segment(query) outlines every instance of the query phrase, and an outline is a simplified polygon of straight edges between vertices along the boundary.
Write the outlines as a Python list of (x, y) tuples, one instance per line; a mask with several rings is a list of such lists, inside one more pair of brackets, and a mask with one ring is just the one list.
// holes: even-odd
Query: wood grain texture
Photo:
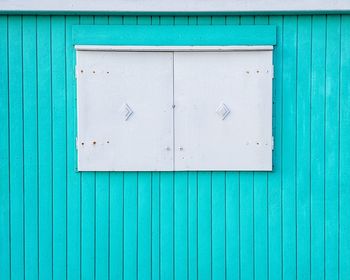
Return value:
[[(348, 279), (350, 263), (350, 133), (350, 84), (348, 76), (350, 69), (350, 15), (256, 16), (81, 16), (77, 15), (67, 16), (12, 16), (0, 15), (0, 22), (0, 243), (0, 261), (1, 279), (261, 279)], [(264, 25), (276, 26), (276, 44), (274, 48), (275, 77), (274, 82), (273, 127), (275, 142), (272, 172), (85, 172), (76, 172), (76, 151), (75, 146), (76, 124), (74, 63), (75, 55), (72, 51), (72, 25), (175, 25), (179, 26)]]

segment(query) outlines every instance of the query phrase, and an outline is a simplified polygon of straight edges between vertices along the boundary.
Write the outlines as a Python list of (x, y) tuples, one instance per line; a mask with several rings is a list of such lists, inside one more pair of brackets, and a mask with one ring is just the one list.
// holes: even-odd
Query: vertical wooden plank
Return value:
[[(171, 280), (174, 279), (174, 172), (161, 172), (160, 177), (160, 279), (167, 279)], [(160, 25), (174, 25), (174, 16), (160, 16)]]
[(196, 25), (198, 20), (198, 17), (196, 16), (189, 16), (188, 19), (189, 25)]
[[(212, 279), (226, 279), (226, 211), (226, 185), (225, 172), (213, 172), (212, 177)], [(212, 16), (212, 25), (226, 25), (226, 18), (223, 16)]]
[(297, 171), (297, 259), (297, 278), (310, 278), (310, 257), (311, 253), (310, 248), (310, 169), (311, 164), (310, 159), (310, 144), (311, 140), (310, 131), (310, 121), (311, 105), (310, 101), (311, 81), (311, 16), (298, 16), (298, 35), (297, 74)]
[(174, 17), (175, 16), (160, 16), (160, 24), (169, 25), (173, 25), (175, 20)]
[[(241, 266), (241, 279), (253, 279), (254, 275), (254, 218), (253, 214), (254, 200), (254, 181), (252, 172), (241, 172), (240, 175), (240, 238)], [(254, 23), (254, 16), (245, 16), (240, 18), (240, 23), (243, 25), (250, 24)]]
[[(212, 210), (211, 206), (212, 202), (212, 176), (211, 172), (198, 172), (198, 239), (198, 279), (212, 279), (212, 227)], [(198, 19), (198, 25), (210, 25), (212, 20), (210, 16), (199, 16)]]
[(198, 279), (211, 279), (212, 275), (212, 234), (211, 230), (212, 214), (211, 210), (212, 194), (212, 183), (211, 172), (198, 172)]
[(4, 279), (10, 279), (11, 258), (10, 251), (11, 244), (10, 243), (10, 170), (9, 140), (9, 89), (8, 78), (9, 80), (8, 63), (8, 16), (1, 15), (0, 18), (0, 43), (0, 104), (2, 104), (0, 107), (0, 183), (0, 203), (1, 207), (0, 216), (0, 248), (1, 246), (0, 255), (0, 270)]
[[(175, 172), (174, 195), (174, 279), (187, 279), (188, 275), (188, 172)], [(176, 16), (174, 20), (174, 25), (188, 25), (188, 16)]]
[(138, 245), (138, 279), (151, 279), (151, 259), (152, 255), (151, 248), (151, 203), (152, 181), (151, 172), (140, 172), (138, 175), (138, 227), (137, 225), (138, 233), (137, 232), (138, 239), (137, 243)]
[(170, 172), (162, 172), (160, 176), (160, 279), (173, 279), (174, 273), (174, 207), (174, 173)]
[[(109, 206), (109, 196), (110, 188), (109, 184), (110, 178), (110, 172), (96, 172), (96, 210), (95, 214), (96, 226), (95, 230), (96, 232), (96, 253), (95, 257), (96, 271), (96, 279), (107, 279), (109, 276)], [(95, 16), (95, 24), (108, 24), (108, 16)]]
[(188, 17), (189, 16), (178, 16), (174, 17), (174, 24), (177, 25), (188, 25), (189, 20)]
[[(194, 280), (198, 279), (198, 172), (193, 172), (188, 172), (188, 277), (190, 280)], [(188, 25), (197, 25), (197, 16), (188, 16)]]
[(268, 209), (267, 200), (268, 189), (267, 178), (267, 172), (255, 172), (254, 175), (254, 253), (254, 275), (260, 279), (268, 279), (268, 231), (267, 227), (268, 225), (267, 220), (268, 222), (267, 207)]
[(23, 20), (23, 77), (24, 131), (24, 184), (24, 203), (25, 207), (24, 211), (25, 231), (25, 279), (38, 279), (38, 190), (38, 182), (37, 178), (38, 170), (38, 141), (37, 136), (38, 132), (37, 121), (37, 59), (36, 16), (25, 16)]
[(210, 16), (198, 16), (197, 19), (197, 24), (200, 25), (211, 25), (212, 23), (212, 17)]
[(283, 279), (296, 279), (296, 133), (296, 78), (297, 70), (296, 66), (297, 54), (297, 16), (289, 16), (284, 18), (283, 45), (283, 105), (282, 140), (282, 152), (283, 156), (282, 161), (282, 175), (283, 223), (282, 227), (283, 229)]
[(239, 25), (240, 23), (240, 17), (238, 16), (226, 16), (226, 25)]
[(124, 16), (123, 19), (123, 24), (126, 25), (133, 25), (137, 24), (137, 17), (135, 16)]
[(349, 202), (350, 200), (350, 184), (348, 178), (350, 178), (350, 97), (350, 83), (348, 77), (348, 73), (350, 73), (350, 15), (342, 15), (341, 26), (341, 69), (340, 78), (341, 82), (340, 101), (340, 141), (339, 145), (340, 153), (340, 171), (339, 175), (340, 185), (340, 237), (339, 274), (339, 279), (346, 279), (350, 274), (350, 206)]
[(151, 23), (151, 16), (138, 16), (137, 19), (137, 24), (140, 25), (150, 25)]
[(110, 206), (109, 210), (110, 220), (110, 250), (109, 264), (110, 272), (110, 279), (123, 279), (123, 222), (124, 212), (123, 208), (124, 189), (123, 187), (124, 183), (123, 179), (124, 177), (122, 172), (113, 172), (110, 176)]
[(327, 16), (327, 30), (326, 61), (326, 90), (325, 143), (325, 219), (326, 223), (325, 232), (325, 279), (338, 279), (338, 253), (339, 249), (338, 238), (338, 225), (339, 221), (338, 217), (339, 211), (338, 197), (339, 185), (339, 112), (339, 85), (340, 51), (340, 16)]
[(241, 268), (240, 266), (241, 279), (253, 279), (254, 269), (254, 251), (253, 244), (254, 246), (253, 212), (253, 207), (254, 203), (253, 192), (254, 185), (253, 174), (249, 172), (241, 172), (240, 175), (240, 262)]
[[(110, 221), (110, 230), (109, 235), (110, 243), (109, 268), (110, 270), (109, 275), (110, 279), (123, 279), (123, 247), (124, 237), (123, 233), (124, 215), (124, 176), (122, 172), (111, 172), (110, 175), (110, 205), (109, 209)], [(122, 24), (123, 20), (122, 16), (109, 16), (109, 24), (114, 25), (118, 25)]]
[[(213, 172), (212, 177), (212, 223), (211, 227), (212, 235), (212, 279), (226, 279), (226, 211), (226, 204), (225, 206), (226, 198), (226, 187), (225, 172)], [(223, 16), (212, 16), (212, 25), (226, 25), (226, 18)]]
[[(226, 238), (226, 274), (225, 276), (227, 280), (240, 278), (240, 197), (239, 172), (226, 172), (225, 185), (226, 183), (226, 196), (225, 200), (226, 210), (226, 218), (225, 222), (226, 234), (225, 240)], [(226, 16), (226, 25), (237, 25), (241, 22), (239, 16)]]
[[(161, 239), (160, 241), (161, 234), (160, 213), (161, 209), (160, 188), (160, 172), (152, 172), (152, 183), (151, 204), (152, 202), (151, 208), (151, 225), (152, 229), (151, 234), (151, 280), (160, 280), (160, 260), (161, 256), (160, 252), (161, 246)], [(160, 25), (160, 16), (151, 16), (151, 25)]]
[(226, 242), (225, 234), (226, 230), (225, 226), (226, 214), (226, 208), (225, 201), (226, 191), (225, 172), (213, 172), (212, 177), (212, 279), (225, 279), (226, 255)]
[(198, 279), (198, 172), (189, 172), (188, 175), (188, 275), (190, 280)]
[[(94, 279), (96, 271), (95, 262), (95, 227), (96, 223), (95, 216), (96, 206), (95, 201), (95, 188), (96, 176), (95, 172), (83, 172), (81, 176), (81, 194), (82, 198), (81, 203), (82, 210), (81, 219), (82, 226), (81, 241), (82, 245), (81, 250), (81, 275), (82, 279)], [(80, 24), (93, 24), (94, 20), (92, 16), (80, 16)], [(76, 100), (74, 100), (74, 106), (76, 106)], [(74, 131), (74, 135), (76, 135), (76, 131)]]
[(82, 215), (81, 244), (81, 275), (83, 279), (95, 279), (95, 227), (95, 174), (92, 172), (84, 172), (82, 175), (82, 202)]
[(254, 16), (254, 24), (257, 25), (268, 25), (269, 21), (269, 17), (268, 16), (260, 15), (258, 16)]
[(75, 71), (74, 67), (75, 63), (75, 58), (71, 35), (72, 29), (72, 25), (79, 24), (79, 16), (67, 16), (65, 24), (65, 35), (66, 33), (65, 44), (66, 67), (65, 71), (66, 79), (66, 124), (67, 136), (66, 140), (67, 166), (67, 234), (67, 279), (79, 279), (81, 276), (81, 271), (82, 247), (81, 249), (82, 224), (81, 209), (82, 211), (81, 190), (81, 177), (80, 173), (76, 172), (76, 143), (75, 138), (76, 134), (75, 121), (76, 117), (75, 112), (76, 103), (75, 94)]
[(277, 26), (277, 43), (274, 47), (273, 61), (274, 65), (273, 99), (273, 131), (275, 147), (273, 153), (273, 171), (268, 173), (268, 253), (268, 271), (269, 279), (274, 280), (282, 279), (282, 198), (282, 121), (283, 123), (282, 104), (283, 98), (282, 94), (283, 80), (282, 78), (283, 50), (282, 46), (283, 42), (283, 16), (271, 16), (268, 23)]
[(109, 16), (109, 24), (112, 25), (121, 25), (123, 21), (123, 20), (122, 16)]
[(239, 172), (227, 172), (226, 175), (226, 219), (225, 223), (226, 233), (226, 275), (225, 275), (227, 279), (240, 279), (240, 198), (240, 187)]
[[(137, 223), (137, 190), (137, 172), (130, 172), (124, 174), (124, 199), (123, 238), (123, 273), (124, 279), (137, 279)], [(123, 19), (123, 24), (136, 24), (138, 19), (134, 16), (124, 16)]]
[(52, 48), (51, 47), (52, 70), (52, 114), (53, 164), (53, 253), (53, 278), (58, 279), (66, 279), (66, 102), (65, 59), (61, 59), (65, 56), (65, 18), (62, 16), (52, 16), (51, 36)]
[(314, 16), (312, 22), (312, 53), (311, 82), (312, 86), (311, 91), (311, 105), (313, 109), (311, 111), (311, 149), (310, 153), (311, 159), (311, 245), (311, 280), (324, 279), (324, 271), (325, 267), (324, 262), (324, 235), (325, 223), (324, 216), (325, 212), (324, 205), (324, 182), (325, 152), (324, 148), (325, 142), (325, 121), (325, 79), (326, 75), (325, 64), (326, 40), (326, 16)]
[(22, 48), (22, 16), (11, 16), (8, 21), (9, 59), (9, 91), (10, 95), (9, 100), (10, 109), (9, 113), (10, 125), (10, 188), (11, 240), (11, 277), (20, 279), (24, 277), (24, 240), (23, 231), (24, 233), (23, 198), (23, 136), (23, 91)]
[[(138, 222), (138, 176), (137, 172), (127, 172), (124, 176), (124, 250), (124, 279), (138, 279), (138, 249), (137, 238), (138, 228), (137, 230)], [(137, 24), (137, 16), (124, 16), (123, 20), (123, 24)]]
[(96, 274), (96, 279), (108, 279), (109, 271), (109, 206), (109, 187), (110, 183), (109, 172), (98, 172), (96, 175), (96, 208), (95, 217), (96, 223), (95, 232), (96, 236), (95, 237), (96, 246), (95, 248), (96, 252), (95, 256)]
[(188, 172), (175, 172), (174, 195), (174, 253), (175, 279), (187, 279), (188, 273), (188, 211)]
[(152, 253), (151, 258), (151, 262), (152, 268), (151, 266), (152, 277), (151, 275), (152, 280), (160, 280), (160, 176), (159, 172), (152, 172), (152, 192), (151, 196), (152, 204), (151, 215), (152, 229), (151, 251)]
[(226, 24), (226, 20), (225, 16), (221, 16), (222, 15), (218, 16), (212, 16), (212, 25), (224, 25)]
[(253, 16), (248, 15), (246, 16), (240, 16), (240, 25), (253, 25), (255, 20), (255, 17)]
[(53, 264), (52, 239), (52, 235), (53, 231), (52, 226), (52, 112), (51, 57), (51, 18), (48, 16), (38, 16), (37, 21), (37, 45), (38, 51), (37, 55), (38, 59), (38, 128), (39, 178), (39, 279), (52, 279)]
[(138, 256), (137, 254), (138, 250), (137, 235), (138, 231), (137, 227), (138, 223), (138, 179), (137, 172), (127, 172), (124, 176), (124, 251), (124, 279), (136, 280), (138, 277)]
[[(254, 275), (260, 279), (268, 279), (268, 228), (267, 230), (268, 222), (267, 203), (268, 195), (267, 172), (254, 172), (254, 207), (253, 205), (254, 213)], [(258, 25), (262, 24), (264, 25), (268, 24), (268, 16), (255, 16), (255, 24)]]
[(108, 25), (109, 21), (109, 17), (104, 15), (98, 15), (94, 16), (94, 24), (97, 25)]
[(154, 25), (159, 25), (160, 23), (160, 17), (158, 16), (152, 16), (151, 19), (151, 24)]
[[(198, 239), (198, 279), (212, 279), (212, 227), (212, 210), (211, 206), (212, 202), (212, 176), (211, 172), (198, 172)], [(198, 25), (210, 25), (212, 20), (210, 16), (199, 16), (198, 19)]]

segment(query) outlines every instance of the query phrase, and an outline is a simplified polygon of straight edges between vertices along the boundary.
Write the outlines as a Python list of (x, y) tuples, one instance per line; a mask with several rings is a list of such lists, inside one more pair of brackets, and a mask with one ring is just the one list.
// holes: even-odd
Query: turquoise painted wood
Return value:
[[(272, 25), (269, 26), (265, 25), (238, 25), (234, 26), (228, 25), (225, 26), (209, 24), (193, 26), (174, 24), (170, 26), (160, 25), (150, 28), (142, 23), (135, 25), (110, 25), (106, 26), (90, 25), (73, 26), (72, 31), (73, 43), (79, 45), (89, 44), (90, 45), (157, 45), (164, 46), (189, 45), (259, 45), (274, 45), (276, 42), (276, 27)], [(256, 33), (261, 34), (260, 36), (256, 36)], [(180, 17), (177, 21), (179, 24)]]
[[(70, 16), (0, 15), (0, 279), (214, 279), (350, 279), (350, 15), (196, 16)], [(203, 26), (212, 25), (219, 30), (221, 25), (235, 26), (232, 30), (250, 30), (251, 26), (269, 25), (277, 27), (274, 51), (275, 76), (274, 85), (273, 124), (275, 143), (273, 172), (89, 172), (79, 173), (75, 171), (76, 163), (75, 136), (75, 91), (73, 39), (83, 33), (71, 34), (74, 25), (129, 25), (157, 26), (160, 42), (169, 36), (162, 33), (169, 25), (184, 26)], [(245, 38), (264, 40), (271, 37), (260, 34), (252, 36), (247, 33)], [(222, 35), (218, 34), (219, 45), (223, 43)], [(186, 35), (194, 36), (195, 28)], [(111, 26), (112, 31), (121, 27)]]

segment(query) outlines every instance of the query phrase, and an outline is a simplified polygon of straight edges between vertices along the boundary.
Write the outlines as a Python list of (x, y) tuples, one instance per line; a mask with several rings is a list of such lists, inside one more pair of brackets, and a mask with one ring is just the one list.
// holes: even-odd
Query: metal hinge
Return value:
[(271, 149), (274, 150), (274, 136), (272, 136), (271, 141)]
[(78, 76), (78, 67), (79, 66), (75, 65), (75, 76), (76, 80)]
[(78, 137), (76, 137), (76, 150), (78, 150), (78, 144), (79, 146), (78, 141)]

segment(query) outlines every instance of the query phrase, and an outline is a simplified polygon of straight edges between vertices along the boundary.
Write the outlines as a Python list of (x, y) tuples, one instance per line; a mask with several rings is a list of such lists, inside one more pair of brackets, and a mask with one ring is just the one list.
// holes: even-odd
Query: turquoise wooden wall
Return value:
[[(167, 279), (330, 279), (350, 279), (350, 15), (284, 16), (124, 16), (13, 16), (0, 15), (0, 279)], [(121, 173), (75, 172), (74, 93), (72, 89), (75, 82), (71, 55), (71, 26), (77, 24), (272, 24), (278, 27), (277, 45), (275, 49), (274, 120), (275, 147), (273, 172), (139, 172)]]

